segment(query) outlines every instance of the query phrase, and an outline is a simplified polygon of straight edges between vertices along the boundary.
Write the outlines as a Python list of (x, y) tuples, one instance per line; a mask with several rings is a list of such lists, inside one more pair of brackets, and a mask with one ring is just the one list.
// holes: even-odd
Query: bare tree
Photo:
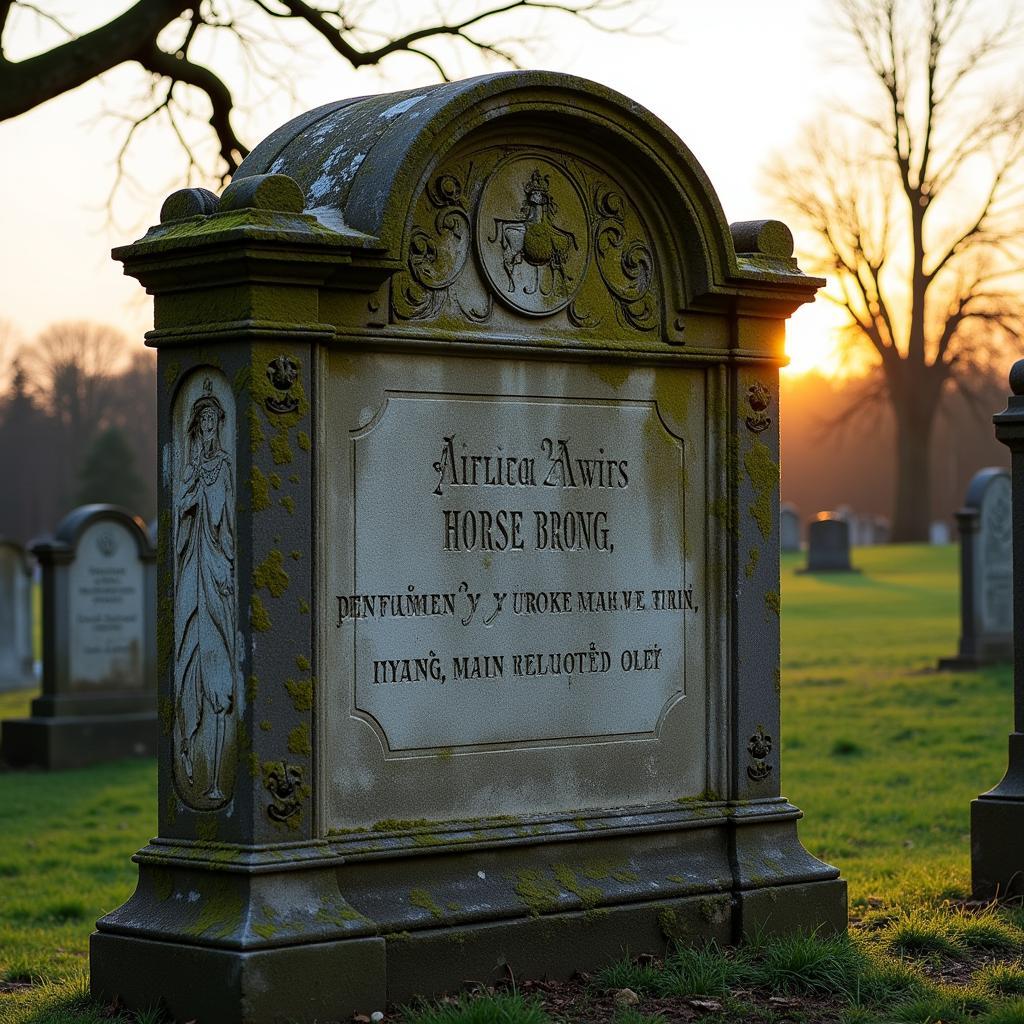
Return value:
[(33, 344), (22, 349), (18, 362), (26, 374), (31, 395), (46, 414), (56, 434), (61, 464), (56, 468), (70, 489), (84, 452), (95, 432), (108, 424), (108, 391), (111, 378), (124, 356), (127, 342), (121, 333), (110, 327), (86, 322), (67, 322), (52, 325), (42, 332)]
[(980, 0), (834, 0), (843, 36), (873, 92), (862, 106), (833, 108), (808, 131), (796, 154), (781, 155), (769, 171), (773, 189), (811, 238), (808, 264), (829, 277), (828, 295), (847, 314), (847, 342), (870, 349), (877, 363), (872, 382), (854, 396), (863, 409), (872, 398), (889, 402), (896, 425), (893, 539), (907, 541), (927, 538), (930, 494), (929, 453), (935, 418), (944, 393), (957, 388), (969, 398), (977, 371), (1024, 336), (1024, 312), (1012, 279), (1024, 268), (1024, 101), (1020, 89), (999, 91), (1000, 68), (1019, 68), (1023, 55), (1019, 3), (1002, 7), (1003, 21), (988, 22)]
[[(550, 19), (569, 15), (600, 28), (623, 28), (613, 23), (622, 11), (645, 0), (442, 0), (407, 3), (390, 18), (380, 16), (386, 0), (343, 0), (320, 4), (306, 0), (140, 0), (116, 17), (85, 32), (76, 32), (55, 13), (56, 4), (43, 0), (0, 0), (0, 120), (16, 117), (123, 64), (137, 65), (148, 88), (141, 102), (122, 112), (127, 127), (118, 163), (118, 179), (124, 171), (126, 153), (139, 127), (155, 120), (172, 132), (187, 156), (189, 175), (227, 180), (249, 151), (236, 126), (236, 96), (227, 67), (229, 48), (217, 44), (229, 39), (250, 79), (246, 94), (253, 95), (253, 79), (277, 89), (290, 80), (288, 65), (309, 61), (308, 47), (318, 41), (354, 69), (378, 64), (403, 53), (428, 63), (441, 78), (447, 78), (446, 62), (461, 50), (482, 55), (507, 66), (517, 66), (524, 36), (501, 37), (490, 30), (524, 24), (523, 15), (533, 12), (551, 32)], [(29, 32), (31, 19), (63, 34), (65, 41), (24, 59), (9, 59), (14, 31)], [(201, 142), (187, 130), (190, 121), (205, 120), (216, 142), (217, 155), (207, 163)]]

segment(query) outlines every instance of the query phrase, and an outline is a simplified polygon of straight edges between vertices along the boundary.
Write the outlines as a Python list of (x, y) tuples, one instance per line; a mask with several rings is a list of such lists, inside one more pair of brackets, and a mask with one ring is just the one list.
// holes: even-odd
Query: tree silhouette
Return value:
[(877, 371), (843, 415), (876, 399), (889, 402), (896, 426), (893, 540), (927, 539), (930, 489), (929, 453), (936, 413), (944, 392), (957, 388), (970, 397), (973, 379), (1008, 343), (1022, 340), (1024, 314), (1011, 278), (1024, 268), (1024, 211), (1021, 173), (1024, 168), (1024, 102), (1019, 91), (999, 91), (996, 74), (1003, 57), (1023, 55), (1019, 5), (1011, 5), (1003, 21), (987, 24), (979, 0), (835, 0), (841, 32), (872, 89), (870, 102), (854, 107), (833, 108), (808, 130), (797, 153), (787, 152), (769, 169), (773, 189), (811, 238), (807, 265), (829, 277), (829, 297), (847, 313), (846, 340), (872, 352)]
[(144, 486), (136, 471), (134, 455), (122, 431), (116, 427), (110, 427), (97, 435), (87, 453), (79, 474), (80, 485), (77, 497), (78, 504), (99, 503), (109, 503), (123, 506), (134, 513), (138, 509), (144, 490)]
[[(524, 39), (494, 34), (514, 24), (526, 28), (522, 17), (533, 11), (545, 36), (557, 31), (556, 17), (573, 16), (601, 29), (629, 27), (601, 20), (644, 0), (440, 0), (434, 3), (407, 3), (400, 9), (381, 0), (371, 3), (348, 0), (322, 5), (306, 0), (140, 0), (122, 13), (86, 32), (75, 32), (45, 0), (0, 0), (0, 120), (16, 117), (123, 64), (136, 64), (147, 87), (145, 100), (122, 114), (127, 126), (118, 162), (118, 179), (124, 171), (124, 157), (138, 128), (157, 119), (173, 134), (188, 157), (190, 177), (195, 169), (200, 177), (228, 179), (249, 152), (235, 125), (237, 75), (246, 75), (245, 94), (288, 88), (295, 69), (310, 61), (309, 50), (319, 42), (354, 69), (378, 64), (403, 53), (428, 63), (440, 77), (447, 79), (446, 62), (461, 49), (516, 68)], [(64, 41), (22, 60), (9, 59), (14, 35), (30, 31), (32, 21), (62, 33)], [(217, 144), (218, 157), (208, 163), (186, 125), (205, 120)], [(241, 72), (229, 67), (237, 56)]]

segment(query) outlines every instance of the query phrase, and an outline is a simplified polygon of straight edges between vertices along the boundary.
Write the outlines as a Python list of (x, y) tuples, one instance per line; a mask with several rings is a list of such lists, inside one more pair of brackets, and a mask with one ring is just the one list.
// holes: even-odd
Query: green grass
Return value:
[[(619, 963), (594, 977), (594, 992), (631, 988), (643, 997), (640, 1005), (609, 1011), (614, 1024), (654, 1024), (673, 1015), (647, 1002), (707, 995), (722, 1002), (715, 1021), (816, 1021), (813, 1011), (766, 1009), (766, 999), (835, 1000), (833, 1020), (845, 1024), (890, 1024), (894, 1022), (1024, 1024), (1024, 913), (962, 914), (942, 902), (966, 895), (969, 887), (969, 801), (1001, 778), (1012, 711), (1011, 675), (1008, 666), (972, 673), (935, 673), (936, 661), (956, 650), (958, 624), (955, 547), (895, 546), (855, 551), (859, 575), (795, 575), (801, 556), (784, 557), (782, 589), (783, 646), (781, 755), (783, 792), (806, 812), (799, 833), (812, 853), (838, 865), (849, 882), (854, 928), (850, 940), (798, 938), (752, 944), (739, 951), (680, 950), (663, 963)], [(137, 872), (129, 857), (155, 833), (155, 771), (151, 763), (130, 762), (71, 773), (0, 772), (0, 1024), (84, 1024), (111, 1020), (85, 998), (87, 940), (95, 919), (130, 896)], [(498, 993), (388, 1013), (408, 1024), (562, 1024), (521, 993)], [(26, 714), (31, 693), (0, 694), (0, 718)], [(34, 984), (6, 994), (18, 982)]]

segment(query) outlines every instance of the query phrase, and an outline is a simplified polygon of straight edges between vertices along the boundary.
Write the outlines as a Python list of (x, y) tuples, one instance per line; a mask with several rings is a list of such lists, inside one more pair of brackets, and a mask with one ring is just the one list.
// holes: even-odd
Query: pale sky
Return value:
[[(573, 73), (605, 84), (639, 101), (676, 131), (700, 161), (715, 186), (729, 221), (779, 216), (759, 187), (759, 174), (770, 155), (793, 142), (802, 123), (813, 118), (824, 99), (852, 86), (851, 72), (836, 61), (824, 0), (649, 0), (655, 34), (605, 34), (561, 18), (550, 36), (533, 47), (531, 66)], [(137, 72), (124, 68), (0, 127), (0, 208), (6, 243), (0, 252), (1, 314), (26, 341), (50, 323), (65, 319), (87, 319), (112, 324), (136, 339), (151, 325), (151, 306), (139, 283), (122, 276), (120, 265), (110, 260), (110, 249), (140, 236), (156, 219), (165, 194), (184, 185), (181, 157), (167, 132), (144, 134), (136, 150), (135, 171), (145, 190), (120, 192), (114, 223), (106, 206), (122, 125), (96, 115), (117, 105), (118, 97), (139, 87)], [(407, 59), (357, 73), (314, 44), (294, 60), (295, 101), (283, 91), (259, 98), (239, 123), (250, 147), (297, 112), (349, 95), (400, 89), (435, 80), (427, 64)], [(821, 301), (797, 314), (789, 333), (795, 364), (824, 360), (834, 316)], [(87, 5), (66, 0), (47, 6), (64, 10), (77, 26), (92, 27), (108, 12), (127, 8), (127, 0), (92, 0)], [(453, 65), (456, 75), (479, 73), (489, 68), (466, 61)], [(423, 0), (396, 0), (394, 7), (418, 10)], [(26, 32), (22, 44), (29, 53), (42, 37)]]

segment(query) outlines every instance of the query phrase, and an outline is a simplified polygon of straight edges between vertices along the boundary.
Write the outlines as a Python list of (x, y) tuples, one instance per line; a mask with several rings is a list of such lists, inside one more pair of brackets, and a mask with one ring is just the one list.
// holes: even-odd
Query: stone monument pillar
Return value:
[(735, 941), (753, 933), (845, 928), (845, 883), (799, 845), (796, 808), (779, 793), (779, 559), (778, 382), (786, 317), (823, 284), (798, 270), (788, 229), (774, 221), (728, 225), (711, 185), (685, 145), (639, 105), (600, 86), (565, 76), (525, 71), (334, 103), (294, 119), (256, 147), (221, 197), (196, 188), (169, 197), (156, 227), (115, 254), (154, 296), (160, 386), (159, 609), (160, 770), (159, 837), (137, 855), (140, 885), (130, 901), (98, 922), (91, 953), (92, 990), (136, 1008), (163, 1002), (177, 1021), (226, 1024), (335, 1019), (502, 974), (559, 977), (685, 938)]
[(0, 690), (26, 688), (35, 685), (33, 644), (32, 569), (24, 547), (16, 542), (0, 538)]
[(97, 762), (155, 753), (156, 707), (154, 656), (154, 626), (150, 612), (155, 584), (154, 555), (141, 520), (112, 505), (86, 505), (75, 510), (62, 521), (53, 538), (36, 543), (32, 549), (42, 568), (43, 693), (32, 702), (30, 718), (4, 720), (0, 740), (4, 758), (13, 765), (30, 764), (52, 769), (71, 769)]
[[(1014, 697), (1013, 731), (1010, 735), (1008, 765), (1005, 776), (996, 787), (975, 799), (971, 805), (971, 845), (972, 887), (975, 898), (986, 900), (1024, 896), (1024, 727), (1024, 637), (1020, 633), (1024, 619), (1024, 579), (1018, 574), (1012, 578)], [(996, 438), (1009, 447), (1011, 454), (1011, 504), (1010, 517), (1013, 559), (1019, 564), (1024, 564), (1024, 363), (1024, 359), (1014, 364), (1009, 377), (1012, 394), (1005, 410), (993, 416)]]

